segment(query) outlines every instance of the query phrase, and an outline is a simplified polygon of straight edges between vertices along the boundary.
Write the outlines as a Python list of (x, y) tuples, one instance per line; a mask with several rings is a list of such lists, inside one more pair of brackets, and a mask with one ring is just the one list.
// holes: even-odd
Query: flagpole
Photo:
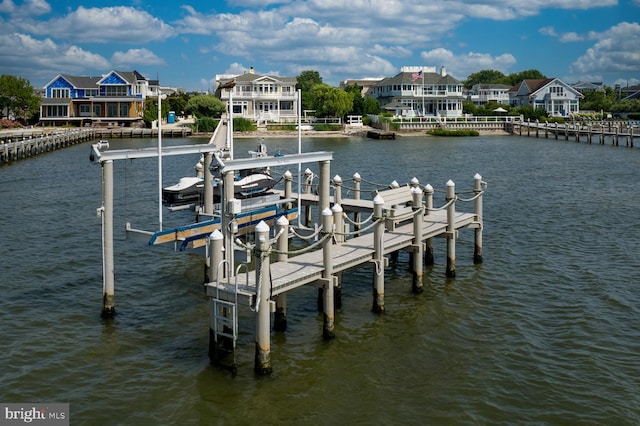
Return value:
[(422, 78), (422, 115), (425, 116), (425, 102), (424, 85), (424, 74), (423, 70), (421, 70)]

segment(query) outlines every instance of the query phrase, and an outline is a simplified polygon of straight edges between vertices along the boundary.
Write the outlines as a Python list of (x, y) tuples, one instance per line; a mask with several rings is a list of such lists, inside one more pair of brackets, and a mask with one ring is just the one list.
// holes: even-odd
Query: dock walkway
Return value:
[[(317, 250), (290, 258), (285, 261), (271, 263), (272, 297), (321, 279), (324, 270), (322, 250)], [(333, 273), (341, 272), (373, 261), (374, 252), (373, 233), (368, 233), (334, 246), (331, 260)], [(212, 297), (216, 296), (220, 297), (221, 292), (227, 294), (222, 298), (228, 298), (237, 291), (243, 302), (248, 305), (254, 300), (257, 291), (255, 278), (255, 274), (241, 274), (226, 279), (222, 279), (218, 282), (211, 282), (207, 284), (207, 294)], [(398, 226), (394, 231), (388, 231), (384, 233), (383, 247), (385, 255), (408, 248), (414, 242), (413, 223)], [(448, 227), (446, 212), (441, 210), (423, 216), (423, 230), (421, 241), (445, 235)], [(455, 229), (480, 227), (481, 224), (476, 214), (456, 212)]]

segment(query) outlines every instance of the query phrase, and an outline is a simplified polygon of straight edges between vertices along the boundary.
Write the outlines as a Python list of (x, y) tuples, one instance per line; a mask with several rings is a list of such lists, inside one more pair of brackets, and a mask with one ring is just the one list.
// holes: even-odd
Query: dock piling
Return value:
[(455, 264), (456, 260), (455, 245), (456, 234), (455, 223), (455, 201), (456, 197), (455, 190), (455, 183), (450, 179), (446, 184), (447, 217), (447, 252), (446, 275), (449, 278), (455, 278)]
[[(425, 254), (424, 252), (425, 264), (426, 266), (430, 266), (434, 265), (434, 253), (433, 242), (431, 238), (428, 238), (425, 242)], [(425, 211), (426, 209), (425, 215), (429, 215), (433, 208), (433, 200), (434, 188), (430, 184), (426, 184), (424, 191), (426, 195)]]
[(385, 263), (383, 241), (385, 229), (385, 224), (383, 216), (384, 199), (378, 194), (373, 201), (374, 206), (373, 219), (376, 222), (374, 226), (374, 255), (373, 262), (374, 266), (373, 283), (373, 305), (372, 310), (376, 313), (383, 313), (385, 309), (384, 304), (384, 273)]
[[(288, 257), (287, 253), (288, 249), (288, 244), (289, 222), (285, 216), (281, 216), (276, 222), (276, 235), (279, 235), (277, 242), (277, 247), (276, 262), (283, 262), (287, 261)], [(276, 310), (274, 316), (274, 330), (282, 332), (287, 330), (287, 317), (286, 292), (276, 295)]]
[[(477, 173), (474, 177), (474, 193), (475, 195), (474, 212), (477, 217), (476, 220), (482, 225), (483, 203), (482, 197), (483, 187), (482, 176)], [(483, 262), (482, 245), (482, 227), (480, 226), (474, 230), (474, 263), (479, 264)]]
[(115, 314), (114, 295), (114, 247), (113, 224), (113, 199), (114, 191), (113, 168), (113, 161), (105, 161), (102, 166), (103, 178), (103, 205), (98, 209), (102, 218), (103, 246), (103, 303), (101, 315), (104, 318), (113, 318)]
[(325, 239), (322, 245), (323, 255), (323, 264), (324, 268), (322, 274), (323, 306), (323, 338), (327, 340), (335, 337), (335, 326), (334, 322), (335, 318), (334, 299), (334, 282), (332, 258), (332, 250), (333, 242), (331, 236), (333, 233), (333, 214), (330, 208), (325, 208), (322, 212), (322, 234)]
[(256, 336), (254, 370), (256, 374), (263, 375), (271, 374), (272, 370), (270, 356), (270, 304), (271, 286), (269, 253), (270, 249), (269, 242), (269, 227), (263, 220), (255, 227), (256, 237), (256, 245), (254, 249), (254, 256), (256, 267), (255, 271), (256, 293), (255, 309), (256, 313)]
[(413, 220), (413, 232), (414, 234), (413, 249), (411, 253), (412, 261), (412, 291), (417, 294), (422, 293), (423, 289), (423, 284), (422, 280), (423, 276), (423, 245), (422, 241), (423, 227), (423, 216), (424, 208), (422, 203), (423, 197), (423, 190), (417, 186), (411, 187), (411, 192), (413, 197), (412, 204), (412, 208), (414, 213)]

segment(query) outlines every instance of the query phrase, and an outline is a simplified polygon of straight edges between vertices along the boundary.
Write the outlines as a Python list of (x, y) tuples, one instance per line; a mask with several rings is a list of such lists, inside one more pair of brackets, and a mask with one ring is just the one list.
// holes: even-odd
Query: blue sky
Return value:
[(348, 78), (383, 77), (396, 75), (402, 66), (445, 66), (450, 75), (463, 80), (471, 73), (486, 69), (495, 69), (507, 74), (535, 68), (549, 77), (557, 77), (569, 83), (580, 81), (601, 81), (609, 86), (640, 84), (640, 0), (227, 0), (122, 1), (0, 0), (0, 73), (26, 77), (34, 87), (41, 87), (59, 73), (90, 76), (101, 75), (113, 69), (128, 71), (135, 70), (152, 79), (159, 78), (162, 86), (179, 87), (189, 90), (210, 90), (217, 74), (241, 74), (253, 66), (258, 74), (297, 76), (302, 70), (317, 70), (327, 84), (336, 85)]

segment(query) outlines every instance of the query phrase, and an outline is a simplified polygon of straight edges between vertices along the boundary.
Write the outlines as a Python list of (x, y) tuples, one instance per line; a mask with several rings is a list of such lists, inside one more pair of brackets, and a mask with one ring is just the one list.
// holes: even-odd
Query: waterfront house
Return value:
[(579, 112), (579, 101), (584, 97), (580, 92), (569, 85), (556, 78), (548, 78), (544, 79), (528, 79), (524, 80), (509, 90), (509, 104), (514, 107), (527, 106), (544, 109), (549, 116), (567, 116)]
[(467, 100), (474, 103), (477, 106), (483, 106), (490, 102), (498, 103), (508, 105), (509, 103), (509, 91), (512, 86), (501, 84), (475, 84), (469, 91), (467, 95)]
[(158, 93), (158, 83), (148, 79), (136, 71), (119, 71), (113, 70), (99, 77), (85, 76), (74, 76), (66, 74), (58, 74), (43, 87), (44, 97), (41, 102), (40, 113), (40, 121), (45, 125), (66, 125), (70, 124), (78, 126), (114, 126), (133, 127), (141, 125), (145, 99)]
[(392, 77), (383, 79), (372, 87), (366, 95), (378, 101), (382, 109), (393, 112), (396, 116), (413, 116), (418, 115), (454, 118), (462, 116), (464, 95), (463, 94), (463, 83), (446, 73), (446, 68), (442, 67), (440, 72), (436, 72), (435, 67), (402, 67), (400, 73)]
[(225, 104), (229, 99), (231, 93), (233, 100), (233, 110), (234, 116), (247, 118), (263, 124), (268, 121), (287, 122), (293, 122), (297, 121), (298, 99), (296, 88), (297, 77), (282, 77), (256, 74), (252, 66), (250, 71), (243, 74), (234, 76), (228, 75), (222, 75), (216, 76), (216, 94)]
[(604, 92), (604, 84), (601, 82), (580, 82), (570, 85), (575, 89), (582, 93), (593, 92)]

